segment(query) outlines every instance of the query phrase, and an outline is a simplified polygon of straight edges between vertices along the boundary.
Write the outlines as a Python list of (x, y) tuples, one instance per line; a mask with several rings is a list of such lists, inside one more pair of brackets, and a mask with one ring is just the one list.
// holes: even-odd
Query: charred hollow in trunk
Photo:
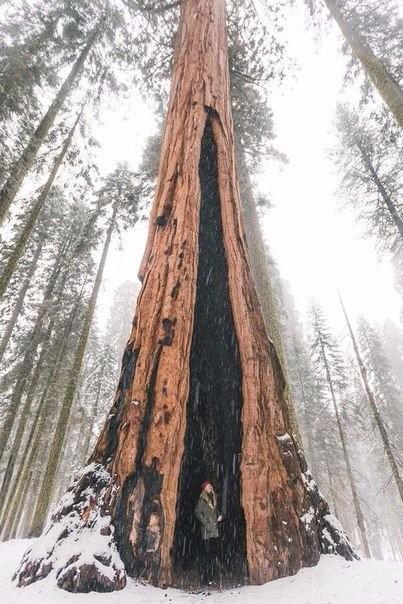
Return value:
[(187, 406), (187, 422), (184, 455), (182, 460), (177, 507), (177, 520), (173, 548), (174, 565), (178, 573), (194, 573), (203, 566), (203, 554), (199, 523), (195, 517), (194, 510), (200, 491), (200, 485), (205, 480), (211, 480), (217, 492), (219, 508), (224, 517), (221, 524), (218, 551), (219, 561), (227, 574), (238, 578), (246, 576), (245, 520), (240, 500), (240, 474), (239, 463), (241, 440), (241, 373), (239, 355), (229, 296), (227, 261), (225, 257), (218, 186), (217, 153), (210, 123), (208, 119), (202, 141), (199, 173), (201, 192), (197, 284), (195, 310), (190, 362), (190, 388)]

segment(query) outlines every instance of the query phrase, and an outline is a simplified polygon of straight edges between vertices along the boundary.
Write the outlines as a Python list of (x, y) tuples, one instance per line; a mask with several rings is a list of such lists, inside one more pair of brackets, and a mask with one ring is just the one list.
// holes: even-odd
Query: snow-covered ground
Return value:
[(106, 594), (71, 594), (56, 588), (52, 576), (25, 588), (18, 588), (11, 581), (11, 577), (30, 542), (26, 540), (15, 540), (0, 544), (0, 603), (5, 604), (25, 603), (30, 604), (90, 604), (94, 603), (101, 604), (195, 604), (204, 601), (208, 604), (226, 604), (233, 603), (235, 599), (244, 604), (397, 604), (403, 604), (403, 563), (366, 560), (358, 562), (347, 562), (335, 556), (323, 556), (317, 567), (302, 570), (295, 576), (275, 581), (262, 586), (244, 587), (221, 592), (190, 594), (173, 589), (163, 590), (139, 584), (131, 580), (123, 591)]

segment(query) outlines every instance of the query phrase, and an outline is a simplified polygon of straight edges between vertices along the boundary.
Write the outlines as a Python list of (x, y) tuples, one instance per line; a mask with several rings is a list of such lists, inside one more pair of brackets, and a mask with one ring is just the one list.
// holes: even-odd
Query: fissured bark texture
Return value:
[[(296, 572), (301, 566), (316, 564), (321, 551), (337, 552), (350, 558), (353, 554), (344, 533), (334, 520), (319, 493), (289, 432), (283, 393), (284, 383), (277, 357), (267, 336), (249, 266), (235, 163), (235, 146), (229, 94), (229, 80), (224, 0), (184, 0), (181, 4), (170, 99), (161, 154), (157, 188), (150, 220), (149, 236), (141, 268), (142, 288), (138, 301), (132, 330), (123, 361), (122, 374), (114, 404), (90, 461), (98, 468), (105, 467), (110, 476), (110, 485), (102, 495), (102, 514), (111, 519), (116, 546), (127, 572), (160, 585), (172, 583), (174, 533), (178, 511), (178, 488), (184, 449), (190, 374), (190, 355), (194, 321), (199, 245), (201, 147), (206, 125), (214, 143), (216, 181), (221, 211), (222, 234), (228, 274), (228, 292), (239, 357), (241, 414), (237, 478), (244, 538), (240, 541), (250, 582), (259, 583)], [(27, 581), (27, 569), (35, 566), (27, 559), (17, 575)], [(116, 571), (116, 589), (122, 585), (121, 573)], [(100, 564), (94, 564), (93, 590)], [(83, 511), (88, 509), (75, 491)], [(87, 559), (85, 577), (91, 575)], [(84, 524), (88, 515), (80, 511)], [(74, 559), (75, 570), (81, 561)]]

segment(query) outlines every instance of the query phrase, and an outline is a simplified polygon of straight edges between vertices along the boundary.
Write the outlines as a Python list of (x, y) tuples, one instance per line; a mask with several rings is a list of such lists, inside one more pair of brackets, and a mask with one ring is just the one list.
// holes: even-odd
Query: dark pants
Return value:
[(216, 571), (217, 563), (217, 550), (218, 538), (212, 538), (210, 539), (204, 539), (203, 542), (204, 555), (203, 574), (203, 582), (208, 583), (214, 580)]

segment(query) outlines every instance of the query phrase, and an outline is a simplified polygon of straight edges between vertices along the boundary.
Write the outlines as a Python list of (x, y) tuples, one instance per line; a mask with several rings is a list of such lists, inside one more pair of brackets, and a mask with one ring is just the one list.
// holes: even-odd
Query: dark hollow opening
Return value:
[(199, 523), (194, 514), (194, 509), (198, 499), (202, 482), (208, 480), (213, 483), (218, 499), (218, 506), (224, 518), (220, 525), (220, 535), (217, 545), (217, 574), (225, 581), (243, 581), (246, 575), (245, 522), (240, 500), (240, 473), (239, 466), (241, 439), (241, 374), (237, 339), (235, 333), (229, 295), (227, 262), (224, 249), (218, 185), (217, 152), (209, 119), (203, 135), (199, 171), (201, 198), (199, 237), (199, 253), (194, 325), (190, 359), (190, 391), (187, 406), (187, 420), (184, 455), (182, 461), (177, 504), (177, 517), (172, 555), (176, 574), (191, 583), (199, 581), (202, 568), (205, 563)]

